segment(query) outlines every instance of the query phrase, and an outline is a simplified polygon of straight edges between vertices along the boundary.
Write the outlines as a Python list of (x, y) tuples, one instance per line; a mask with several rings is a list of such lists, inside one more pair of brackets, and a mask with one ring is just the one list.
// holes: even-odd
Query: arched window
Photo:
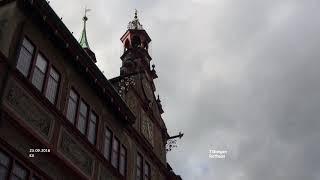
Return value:
[(133, 36), (132, 39), (132, 47), (135, 48), (142, 46), (141, 45), (141, 41), (139, 37), (137, 36)]
[(128, 48), (129, 50), (130, 42), (129, 44), (129, 39), (127, 39), (124, 44), (124, 50), (125, 52)]

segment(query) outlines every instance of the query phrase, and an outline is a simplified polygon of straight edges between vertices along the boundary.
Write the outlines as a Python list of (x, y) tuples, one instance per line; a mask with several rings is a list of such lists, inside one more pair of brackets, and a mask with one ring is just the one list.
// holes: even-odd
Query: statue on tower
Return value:
[(139, 21), (137, 14), (137, 10), (135, 10), (135, 14), (134, 18), (130, 23), (129, 21), (128, 28), (129, 29), (143, 30), (143, 27)]

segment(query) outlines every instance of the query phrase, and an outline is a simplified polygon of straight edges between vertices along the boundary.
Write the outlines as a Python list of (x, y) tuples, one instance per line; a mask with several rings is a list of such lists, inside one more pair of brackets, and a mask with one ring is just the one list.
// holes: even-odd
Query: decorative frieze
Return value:
[(15, 115), (25, 122), (30, 126), (36, 131), (42, 135), (45, 139), (49, 140), (52, 130), (54, 122), (54, 117), (40, 106), (32, 96), (26, 92), (23, 88), (18, 85), (16, 81), (8, 81), (11, 82), (8, 86), (5, 97), (5, 105), (10, 109), (15, 112)]
[(69, 133), (68, 133), (63, 129), (61, 132), (59, 144), (59, 151), (76, 166), (88, 176), (92, 176), (93, 167), (94, 163), (93, 157), (89, 155), (90, 154), (86, 151), (85, 151), (81, 144), (74, 140)]

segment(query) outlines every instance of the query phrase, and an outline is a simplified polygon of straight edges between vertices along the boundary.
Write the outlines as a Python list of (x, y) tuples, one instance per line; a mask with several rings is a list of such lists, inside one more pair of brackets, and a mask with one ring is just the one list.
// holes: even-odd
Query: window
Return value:
[(27, 169), (20, 165), (21, 164), (15, 163), (12, 171), (11, 180), (27, 180), (28, 178), (28, 173)]
[(81, 100), (80, 105), (79, 114), (78, 118), (77, 127), (82, 134), (85, 134), (86, 127), (87, 121), (88, 111), (88, 107), (83, 100)]
[(47, 69), (47, 60), (40, 54), (38, 54), (36, 62), (35, 67), (32, 78), (32, 84), (40, 91), (42, 91), (45, 78), (45, 74)]
[(119, 142), (115, 137), (113, 140), (112, 151), (111, 160), (111, 164), (116, 168), (118, 168), (118, 163), (119, 165), (118, 161), (119, 157)]
[(151, 178), (151, 174), (150, 165), (146, 162), (145, 161), (144, 168), (144, 180), (150, 180)]
[(112, 133), (107, 127), (105, 131), (104, 144), (104, 153), (103, 153), (105, 158), (108, 160), (110, 160), (111, 145), (112, 139)]
[(31, 64), (33, 52), (34, 52), (34, 46), (25, 38), (24, 37), (20, 51), (16, 68), (26, 77), (28, 76)]
[(74, 124), (76, 115), (78, 100), (79, 97), (75, 91), (71, 89), (70, 91), (68, 103), (67, 115), (66, 116), (69, 121)]
[(76, 126), (76, 127), (83, 135), (87, 137), (88, 141), (92, 144), (96, 144), (97, 126), (98, 117), (90, 107), (78, 94), (75, 90), (71, 89), (70, 91), (68, 103), (66, 113), (66, 117), (72, 124)]
[[(45, 58), (43, 54), (39, 53), (34, 53), (39, 51), (37, 47), (36, 47), (26, 38), (24, 38), (21, 46), (16, 67), (18, 71), (20, 71), (24, 76), (28, 78), (31, 82), (39, 91), (43, 93), (48, 100), (53, 104), (55, 104), (58, 93), (59, 83), (60, 79), (60, 75), (57, 70), (53, 68), (49, 61)], [(29, 76), (29, 72), (33, 73)], [(32, 60), (35, 59), (35, 62)]]
[(96, 128), (97, 130), (96, 125), (97, 117), (95, 113), (93, 112), (91, 112), (90, 115), (88, 127), (88, 135), (87, 135), (89, 142), (92, 142), (90, 143), (95, 144), (96, 136)]
[(136, 172), (136, 180), (141, 180), (142, 178), (142, 169), (143, 171), (142, 167), (143, 163), (142, 165), (143, 162), (142, 157), (140, 154), (137, 154), (137, 158), (136, 167), (137, 167)]
[(126, 176), (127, 168), (127, 150), (124, 145), (121, 145), (120, 141), (115, 137), (114, 137), (112, 132), (109, 128), (105, 128), (104, 141), (103, 154), (105, 158), (109, 161), (111, 158), (111, 165), (117, 169), (121, 175)]
[(60, 76), (58, 72), (53, 68), (51, 68), (49, 74), (47, 85), (46, 91), (45, 95), (48, 100), (53, 104), (54, 104), (56, 99), (59, 83)]
[(122, 145), (120, 150), (120, 154), (119, 167), (119, 171), (121, 175), (125, 176), (126, 172), (126, 166), (127, 152), (126, 148)]
[(136, 170), (136, 180), (151, 180), (151, 171), (150, 164), (146, 161), (144, 161), (140, 153), (137, 153)]
[(8, 180), (6, 179), (15, 180), (29, 180), (29, 175), (31, 178), (31, 180), (41, 180), (38, 175), (35, 171), (28, 168), (19, 163), (18, 160), (15, 159), (11, 157), (6, 153), (0, 149), (0, 180)]
[(8, 177), (9, 172), (9, 168), (11, 161), (10, 157), (5, 154), (1, 151), (0, 152), (0, 179), (6, 179), (7, 175)]

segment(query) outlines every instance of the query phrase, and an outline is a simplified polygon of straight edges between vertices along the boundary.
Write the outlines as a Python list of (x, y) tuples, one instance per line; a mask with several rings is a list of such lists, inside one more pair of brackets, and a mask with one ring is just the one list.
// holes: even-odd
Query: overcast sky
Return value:
[[(77, 39), (80, 37), (84, 7), (90, 8), (87, 32), (90, 47), (96, 54), (99, 68), (104, 71), (107, 78), (118, 76), (121, 63), (120, 57), (122, 46), (119, 39), (126, 30), (127, 24), (133, 17), (134, 8), (138, 9), (140, 21), (152, 39), (152, 57), (159, 77), (156, 81), (157, 91), (160, 95), (165, 112), (163, 116), (170, 134), (174, 135), (181, 131), (185, 133), (184, 137), (178, 141), (178, 148), (168, 153), (168, 160), (177, 174), (188, 180), (320, 180), (320, 85), (319, 81), (320, 73), (320, 45), (320, 1), (314, 0), (240, 0), (124, 0), (51, 0), (51, 5)], [(228, 151), (225, 159), (209, 159), (208, 154), (209, 149)]]

